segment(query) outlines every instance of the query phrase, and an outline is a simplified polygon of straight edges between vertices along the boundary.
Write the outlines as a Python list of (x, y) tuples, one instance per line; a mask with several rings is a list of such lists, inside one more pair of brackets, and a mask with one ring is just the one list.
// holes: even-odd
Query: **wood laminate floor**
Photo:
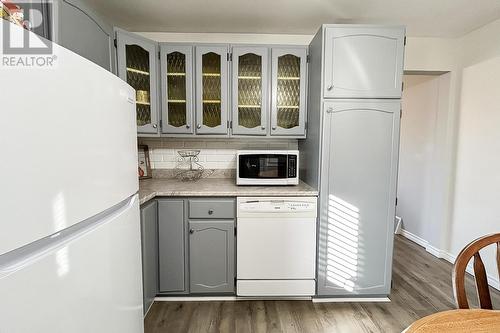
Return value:
[[(451, 284), (451, 264), (443, 260), (435, 258), (418, 245), (400, 236), (396, 236), (393, 275), (393, 285), (390, 303), (313, 303), (309, 301), (256, 301), (212, 302), (155, 302), (145, 320), (145, 333), (186, 332), (342, 332), (385, 332), (400, 332), (416, 320), (429, 314), (454, 308)], [(469, 277), (468, 292), (472, 304), (476, 306), (473, 281)], [(494, 308), (500, 309), (500, 293), (492, 290)]]

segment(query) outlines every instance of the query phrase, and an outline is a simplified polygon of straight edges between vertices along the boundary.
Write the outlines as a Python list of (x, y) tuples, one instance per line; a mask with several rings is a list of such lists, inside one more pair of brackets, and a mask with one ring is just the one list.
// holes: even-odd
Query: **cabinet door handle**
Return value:
[(334, 86), (333, 84), (330, 84), (327, 88), (328, 91), (332, 90)]
[(190, 125), (186, 125), (186, 128), (189, 129), (190, 127)]
[(209, 215), (211, 215), (215, 212), (214, 211), (213, 209), (209, 209), (208, 212)]
[(197, 129), (201, 129), (201, 124), (198, 124), (197, 127)]
[(190, 229), (189, 232), (191, 234), (192, 234), (196, 231), (194, 229)]
[(153, 124), (153, 126), (152, 124), (153, 128), (157, 129), (155, 128), (157, 128), (157, 124)]

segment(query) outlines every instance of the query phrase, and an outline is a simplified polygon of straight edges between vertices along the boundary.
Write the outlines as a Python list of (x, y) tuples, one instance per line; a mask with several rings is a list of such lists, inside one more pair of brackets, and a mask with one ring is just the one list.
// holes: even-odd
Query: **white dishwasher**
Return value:
[(316, 249), (317, 197), (237, 197), (237, 296), (310, 296), (315, 294)]

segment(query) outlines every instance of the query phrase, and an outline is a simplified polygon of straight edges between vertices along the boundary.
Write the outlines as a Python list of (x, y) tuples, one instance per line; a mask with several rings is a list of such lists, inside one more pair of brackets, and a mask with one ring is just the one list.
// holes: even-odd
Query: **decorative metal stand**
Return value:
[(198, 156), (201, 150), (179, 150), (178, 153), (180, 156), (178, 163), (175, 169), (175, 177), (183, 181), (194, 181), (200, 179), (203, 175), (204, 168), (199, 162)]

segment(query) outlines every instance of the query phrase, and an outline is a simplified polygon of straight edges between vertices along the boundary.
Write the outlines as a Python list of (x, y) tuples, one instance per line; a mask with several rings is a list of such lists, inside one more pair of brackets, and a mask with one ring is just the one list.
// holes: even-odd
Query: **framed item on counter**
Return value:
[(138, 173), (139, 179), (145, 179), (152, 178), (152, 174), (150, 161), (149, 154), (149, 150), (147, 145), (139, 145), (138, 148)]

